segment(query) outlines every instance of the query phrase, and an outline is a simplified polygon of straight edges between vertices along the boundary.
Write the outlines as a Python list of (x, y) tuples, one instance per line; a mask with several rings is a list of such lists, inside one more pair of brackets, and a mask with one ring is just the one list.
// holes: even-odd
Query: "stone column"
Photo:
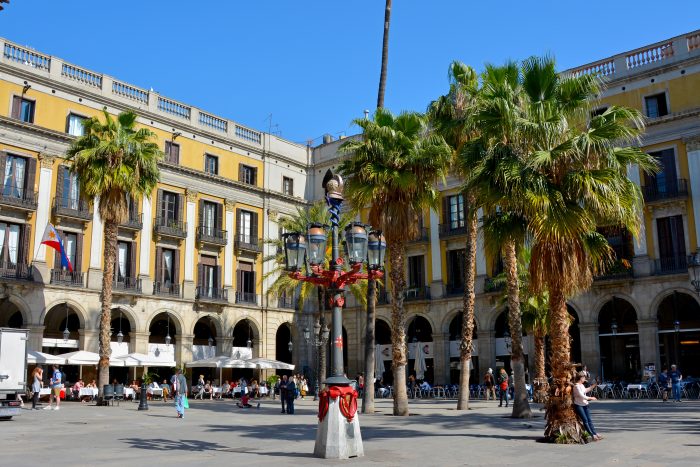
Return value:
[(41, 352), (43, 347), (43, 334), (46, 326), (40, 325), (31, 325), (29, 326), (25, 326), (29, 329), (28, 344), (28, 350), (33, 350)]
[(230, 199), (225, 199), (225, 226), (228, 236), (228, 241), (225, 247), (224, 264), (224, 288), (227, 290), (229, 303), (235, 303), (235, 290), (233, 282), (234, 260), (233, 249), (234, 251), (234, 241), (236, 232), (234, 230), (234, 210), (235, 202)]
[(433, 349), (434, 355), (433, 359), (434, 377), (433, 385), (449, 383), (449, 333), (444, 333), (435, 332), (432, 334), (433, 340)]
[(93, 201), (93, 211), (92, 230), (90, 250), (90, 263), (87, 278), (87, 288), (95, 290), (101, 290), (102, 286), (103, 269), (102, 260), (103, 258), (102, 249), (104, 237), (104, 228), (102, 220), (99, 214), (99, 199), (97, 196)]
[(153, 219), (152, 206), (150, 196), (144, 196), (142, 202), (142, 215), (143, 227), (141, 231), (141, 235), (139, 249), (139, 271), (138, 276), (141, 281), (142, 290), (147, 294), (153, 293), (153, 279), (150, 275), (151, 260), (150, 259), (152, 236), (152, 225)]
[[(649, 276), (652, 271), (652, 264), (648, 254), (647, 247), (646, 226), (643, 211), (641, 217), (640, 229), (638, 237), (633, 240), (634, 247), (633, 270), (635, 276)], [(627, 172), (628, 178), (638, 186), (641, 186), (640, 179), (640, 170), (637, 164), (631, 164), (628, 168)]]
[(175, 358), (178, 365), (181, 365), (187, 362), (192, 361), (193, 357), (192, 347), (194, 335), (178, 335), (177, 338), (177, 344), (175, 350)]
[(148, 355), (148, 348), (150, 332), (139, 332), (131, 331), (129, 334), (131, 351)]
[[(184, 273), (183, 298), (188, 299), (195, 299), (195, 293), (194, 271), (195, 267), (195, 231), (197, 220), (196, 213), (197, 191), (186, 190), (186, 209), (187, 231), (187, 236), (185, 240), (185, 256)], [(190, 351), (189, 349), (191, 359), (191, 348)]]
[(430, 244), (431, 260), (432, 274), (430, 286), (430, 291), (432, 299), (437, 299), (444, 296), (444, 282), (442, 276), (442, 261), (439, 234), (439, 217), (438, 212), (434, 210), (430, 210)]
[(231, 356), (232, 352), (233, 337), (221, 337), (217, 339), (217, 346), (220, 352), (220, 355)]
[(685, 142), (686, 146), (689, 174), (689, 179), (695, 226), (695, 231), (688, 234), (696, 239), (696, 247), (700, 252), (700, 138)]
[(479, 364), (481, 372), (484, 373), (489, 368), (495, 369), (496, 360), (495, 351), (495, 332), (492, 330), (478, 330), (477, 334), (478, 338), (478, 346)]
[(98, 353), (99, 351), (99, 331), (93, 330), (79, 329), (79, 350), (83, 350)]
[(579, 323), (579, 327), (581, 344), (582, 364), (587, 365), (589, 371), (593, 377), (601, 374), (601, 363), (600, 348), (598, 334), (598, 323)]
[(32, 251), (36, 252), (33, 261), (34, 280), (46, 284), (50, 283), (50, 274), (46, 260), (46, 246), (41, 244), (44, 231), (49, 221), (51, 205), (51, 186), (53, 175), (53, 166), (56, 159), (56, 156), (41, 153), (39, 157), (40, 165), (40, 170), (38, 186), (38, 193), (35, 226), (35, 237), (34, 246)]
[(655, 363), (658, 374), (661, 371), (660, 364), (660, 359), (658, 349), (658, 322), (654, 319), (650, 319), (646, 320), (637, 320), (639, 334), (640, 356), (641, 370), (648, 363)]

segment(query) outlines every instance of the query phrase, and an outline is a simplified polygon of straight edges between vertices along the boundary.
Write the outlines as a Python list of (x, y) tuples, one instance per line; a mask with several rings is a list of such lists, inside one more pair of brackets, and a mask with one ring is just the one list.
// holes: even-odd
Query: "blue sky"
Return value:
[[(375, 108), (380, 65), (384, 0), (304, 0), (290, 1), (178, 0), (102, 1), (12, 0), (0, 14), (0, 36), (137, 85), (265, 131), (271, 130), (292, 141), (319, 143), (323, 134), (355, 133), (350, 121)], [(423, 110), (430, 101), (447, 90), (447, 65), (456, 58), (480, 69), (486, 61), (494, 63), (548, 53), (555, 55), (561, 70), (700, 28), (700, 0), (628, 1), (624, 0), (554, 1), (547, 0), (476, 2), (465, 0), (393, 0), (386, 107), (394, 111)]]

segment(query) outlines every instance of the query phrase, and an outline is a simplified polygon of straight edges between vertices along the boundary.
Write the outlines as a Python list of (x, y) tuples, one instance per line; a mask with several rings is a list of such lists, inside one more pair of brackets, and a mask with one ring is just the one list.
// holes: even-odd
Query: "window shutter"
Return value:
[(179, 249), (175, 249), (177, 250), (174, 250), (173, 259), (173, 269), (174, 267), (173, 276), (173, 282), (178, 285), (179, 285), (180, 273), (180, 253)]
[(237, 207), (236, 212), (236, 238), (240, 240), (242, 238), (241, 225), (241, 209)]
[(173, 143), (171, 149), (171, 159), (174, 164), (179, 164), (180, 145)]
[(242, 271), (239, 267), (236, 272), (236, 291), (238, 292), (242, 292)]
[[(254, 269), (251, 274), (252, 279), (250, 285), (250, 290), (248, 290), (249, 293), (256, 294), (256, 283), (257, 285), (256, 278), (256, 272)], [(255, 300), (257, 303), (257, 298)]]
[(20, 118), (21, 114), (21, 106), (22, 98), (19, 96), (13, 96), (11, 115), (11, 118), (18, 119)]
[(162, 283), (163, 276), (162, 267), (163, 260), (162, 258), (163, 254), (161, 246), (156, 248), (155, 263), (155, 281)]
[(217, 204), (217, 209), (216, 214), (215, 225), (218, 230), (222, 230), (224, 211), (223, 213), (223, 208), (224, 208), (223, 204)]
[(24, 224), (22, 228), (22, 241), (21, 246), (18, 257), (18, 264), (29, 264), (29, 253), (30, 251), (29, 246), (31, 234), (31, 224)]
[(198, 208), (199, 212), (198, 213), (198, 226), (200, 226), (200, 227), (204, 225), (204, 202), (203, 200), (199, 200), (198, 204)]
[[(60, 269), (61, 260), (59, 251), (54, 249), (54, 269)], [(56, 229), (56, 231), (61, 240), (63, 241), (65, 246), (65, 240), (63, 231), (61, 230)]]
[[(33, 158), (29, 158), (27, 161), (25, 177), (25, 199), (32, 199), (35, 188), (35, 180), (36, 176), (37, 160)], [(4, 174), (4, 169), (0, 174)]]
[(222, 269), (220, 265), (217, 265), (215, 271), (215, 288), (219, 289), (220, 288), (222, 283), (221, 278), (221, 269)]
[[(184, 222), (184, 216), (183, 212), (184, 206), (184, 195), (182, 194), (178, 194), (177, 197), (177, 221), (182, 222)], [(194, 220), (189, 220), (190, 222)], [(184, 224), (183, 227), (184, 229)]]
[(239, 163), (238, 168), (238, 179), (241, 183), (242, 182), (244, 181), (243, 176), (243, 164)]
[(197, 274), (197, 284), (201, 289), (199, 290), (203, 291), (204, 287), (205, 284), (203, 283), (204, 275), (204, 264), (202, 264), (201, 259), (199, 265), (198, 263)]
[(73, 265), (74, 272), (81, 272), (82, 268), (83, 246), (84, 233), (78, 233), (76, 236), (76, 242), (75, 265)]
[(136, 268), (136, 260), (137, 244), (135, 241), (130, 243), (129, 248), (129, 257), (128, 276), (134, 279), (137, 277)]
[[(162, 219), (165, 217), (165, 213), (163, 203), (163, 191), (162, 189), (158, 189), (157, 194), (157, 199), (156, 208), (157, 218), (161, 218)], [(163, 225), (158, 223), (157, 223), (157, 225)], [(162, 220), (160, 221), (163, 222)]]
[(443, 208), (443, 222), (444, 224), (448, 224), (450, 223), (449, 212), (449, 198), (450, 197), (446, 196), (443, 199), (443, 204), (442, 202)]
[(674, 253), (679, 259), (684, 258), (686, 254), (683, 223), (682, 216), (678, 215), (671, 218), (672, 233), (675, 229), (675, 235), (673, 235), (675, 244), (674, 247)]
[[(61, 199), (64, 195), (63, 192), (65, 175), (67, 170), (66, 166), (61, 165), (58, 167), (57, 182), (57, 189), (56, 187), (57, 198)], [(66, 194), (67, 197), (70, 194)]]
[(252, 213), (251, 220), (251, 230), (250, 234), (251, 238), (251, 244), (257, 245), (258, 243), (258, 213)]
[(257, 185), (257, 168), (253, 168), (252, 171), (252, 185)]
[(2, 179), (3, 185), (4, 183), (4, 178), (7, 159), (7, 153), (3, 151), (0, 151), (0, 176)]

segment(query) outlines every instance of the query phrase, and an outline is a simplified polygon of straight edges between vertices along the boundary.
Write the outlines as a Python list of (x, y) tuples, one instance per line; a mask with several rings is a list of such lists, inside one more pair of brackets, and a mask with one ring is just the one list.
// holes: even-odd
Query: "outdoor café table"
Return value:
[(157, 388), (159, 389), (153, 388), (148, 388), (147, 391), (147, 393), (151, 395), (153, 397), (160, 397), (162, 398), (163, 391), (162, 388)]
[(263, 386), (262, 386), (260, 387), (259, 388), (259, 392), (260, 396), (263, 396), (268, 394), (269, 392), (267, 387)]
[(129, 387), (125, 387), (124, 390), (124, 397), (126, 398), (131, 397), (133, 401), (134, 398), (135, 400), (135, 391), (131, 388)]
[(80, 389), (78, 398), (81, 399), (87, 396), (91, 399), (98, 395), (98, 389), (96, 388), (92, 388), (84, 387)]
[(221, 387), (212, 387), (212, 395), (214, 398), (221, 399), (222, 389)]
[(635, 393), (636, 398), (639, 398), (643, 390), (646, 391), (648, 385), (639, 383), (637, 384), (628, 384), (627, 386), (627, 390), (630, 395), (631, 395), (633, 390)]

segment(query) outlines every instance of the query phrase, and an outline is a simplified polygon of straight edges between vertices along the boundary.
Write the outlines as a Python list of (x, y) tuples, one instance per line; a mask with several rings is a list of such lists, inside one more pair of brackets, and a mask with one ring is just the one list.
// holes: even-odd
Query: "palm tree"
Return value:
[(384, 27), (383, 38), (382, 53), (381, 68), (377, 104), (377, 108), (379, 109), (384, 107), (384, 98), (386, 83), (388, 59), (388, 55), (389, 35), (392, 0), (385, 0), (385, 6)]
[(120, 113), (115, 119), (104, 109), (104, 124), (96, 116), (84, 121), (84, 135), (73, 142), (67, 152), (67, 159), (73, 162), (69, 170), (77, 176), (82, 197), (89, 200), (98, 199), (98, 211), (104, 223), (104, 242), (102, 300), (99, 333), (98, 387), (102, 388), (109, 383), (109, 361), (110, 357), (112, 289), (116, 256), (118, 225), (127, 218), (129, 202), (138, 202), (142, 196), (148, 196), (156, 186), (160, 178), (158, 164), (164, 155), (155, 142), (156, 134), (145, 128), (136, 129), (136, 114), (130, 111)]
[[(282, 238), (265, 241), (276, 246), (277, 254), (264, 258), (264, 261), (274, 261), (274, 267), (262, 277), (263, 282), (269, 278), (275, 278), (267, 292), (268, 297), (277, 298), (284, 296), (293, 296), (297, 293), (297, 301), (296, 310), (301, 313), (306, 302), (316, 295), (318, 302), (318, 313), (317, 320), (322, 330), (326, 325), (326, 288), (292, 278), (285, 271), (284, 244)], [(298, 206), (294, 216), (285, 216), (280, 220), (279, 225), (285, 232), (306, 232), (308, 225), (314, 223), (330, 225), (330, 215), (324, 202), (316, 202), (306, 209)], [(317, 377), (320, 388), (326, 377), (327, 346), (322, 345), (318, 347), (318, 372)], [(365, 287), (364, 280), (350, 286), (351, 293), (362, 303), (365, 296)], [(341, 217), (339, 224), (341, 229), (353, 219), (353, 212), (345, 212)], [(331, 251), (329, 246), (326, 252), (326, 259), (330, 261)], [(328, 245), (332, 242), (328, 231)]]
[(358, 209), (369, 207), (369, 222), (383, 230), (388, 245), (392, 296), (392, 366), (394, 382), (394, 415), (409, 415), (405, 369), (407, 362), (405, 327), (406, 323), (403, 301), (406, 284), (404, 266), (407, 237), (417, 233), (417, 214), (427, 207), (436, 208), (439, 195), (434, 183), (446, 176), (450, 154), (450, 150), (442, 137), (429, 132), (426, 118), (421, 114), (409, 112), (395, 116), (390, 112), (380, 108), (375, 113), (373, 119), (358, 119), (353, 122), (363, 130), (362, 139), (346, 141), (340, 148), (351, 155), (341, 163), (340, 171), (348, 178), (345, 191), (353, 206)]
[[(452, 168), (464, 177), (472, 168), (461, 164), (457, 157), (466, 142), (475, 137), (477, 130), (474, 125), (473, 115), (475, 110), (478, 87), (477, 74), (472, 68), (458, 61), (453, 61), (449, 68), (450, 88), (448, 94), (441, 96), (429, 105), (428, 114), (431, 124), (452, 148)], [(474, 318), (475, 302), (475, 275), (478, 222), (474, 196), (467, 190), (463, 190), (465, 203), (467, 235), (465, 258), (465, 281), (463, 301), (463, 315), (460, 348), (460, 375), (457, 405), (457, 410), (469, 410), (469, 384), (473, 334), (475, 322)]]
[(531, 148), (526, 156), (529, 175), (524, 211), (532, 240), (532, 252), (530, 266), (530, 285), (534, 293), (548, 291), (551, 347), (551, 363), (553, 379), (547, 404), (545, 438), (561, 442), (584, 442), (582, 428), (571, 407), (571, 382), (574, 365), (570, 362), (569, 315), (566, 304), (566, 298), (590, 287), (593, 275), (611, 260), (611, 250), (605, 238), (596, 232), (596, 225), (621, 224), (635, 235), (639, 230), (642, 201), (640, 189), (626, 177), (627, 166), (634, 163), (647, 172), (655, 171), (656, 164), (653, 158), (635, 146), (643, 129), (643, 118), (637, 110), (612, 106), (600, 115), (590, 116), (591, 103), (600, 92), (600, 81), (594, 76), (563, 76), (556, 73), (554, 59), (532, 57), (522, 64), (522, 87), (526, 114), (522, 124), (522, 138), (530, 141)]

